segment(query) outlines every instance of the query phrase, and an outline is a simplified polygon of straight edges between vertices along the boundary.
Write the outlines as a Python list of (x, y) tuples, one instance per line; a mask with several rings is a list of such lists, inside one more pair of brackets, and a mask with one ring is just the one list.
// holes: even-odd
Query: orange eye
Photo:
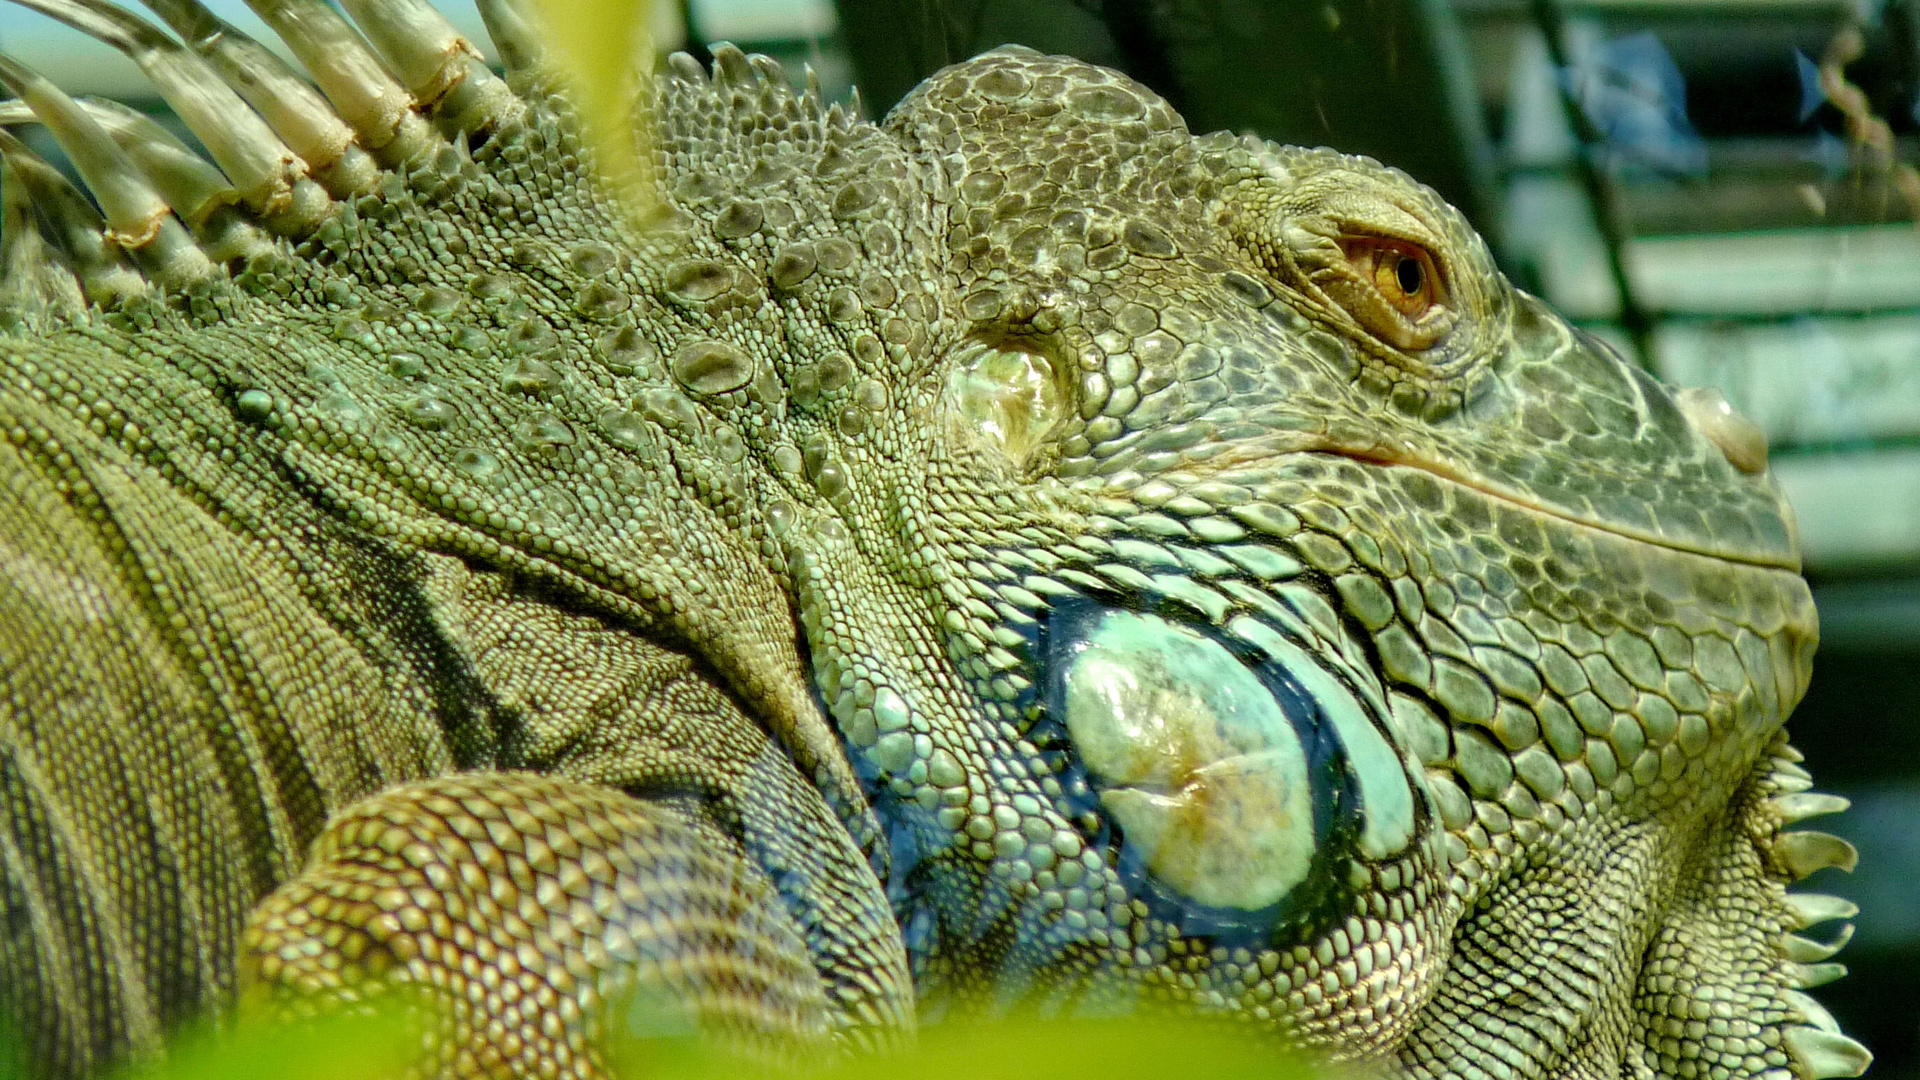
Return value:
[(1433, 255), (1422, 246), (1403, 240), (1373, 236), (1349, 236), (1340, 243), (1346, 265), (1340, 273), (1321, 278), (1330, 297), (1336, 300), (1370, 333), (1396, 348), (1412, 351), (1427, 348), (1443, 337), (1454, 319), (1446, 309), (1445, 289)]
[(1440, 300), (1438, 279), (1429, 253), (1415, 245), (1389, 240), (1350, 241), (1346, 248), (1349, 261), (1362, 278), (1371, 281), (1384, 301), (1410, 322), (1418, 323)]

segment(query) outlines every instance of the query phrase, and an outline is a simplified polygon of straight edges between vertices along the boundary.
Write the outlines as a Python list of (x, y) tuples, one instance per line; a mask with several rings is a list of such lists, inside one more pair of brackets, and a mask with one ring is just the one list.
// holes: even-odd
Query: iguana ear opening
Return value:
[(991, 345), (977, 344), (969, 346), (951, 370), (948, 387), (950, 399), (971, 427), (1023, 468), (1051, 430), (1067, 414), (1069, 399), (1055, 364), (1044, 354), (1020, 341), (1009, 341)]

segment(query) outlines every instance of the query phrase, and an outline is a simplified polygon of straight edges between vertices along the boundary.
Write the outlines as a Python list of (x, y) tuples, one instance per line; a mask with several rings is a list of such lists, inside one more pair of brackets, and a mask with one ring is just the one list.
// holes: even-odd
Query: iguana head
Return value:
[[(712, 75), (678, 56), (653, 91), (652, 222), (637, 228), (593, 173), (572, 112), (533, 69), (502, 83), (423, 4), (350, 2), (374, 48), (317, 0), (261, 5), (316, 75), (332, 104), (189, 0), (155, 3), (193, 50), (94, 0), (38, 4), (139, 55), (227, 174), (109, 105), (78, 106), (14, 63), (0, 75), (67, 145), (101, 210), (7, 139), (3, 314), (31, 333), (91, 335), (186, 372), (315, 499), (368, 537), (515, 571), (562, 601), (686, 650), (773, 730), (871, 848), (929, 1007), (1120, 1013), (1150, 1005), (1244, 1020), (1329, 1055), (1444, 1076), (1830, 1076), (1857, 1073), (1866, 1057), (1800, 989), (1831, 977), (1834, 948), (1789, 932), (1845, 913), (1838, 900), (1785, 894), (1786, 882), (1853, 857), (1841, 840), (1781, 827), (1838, 804), (1811, 793), (1780, 728), (1804, 688), (1816, 632), (1787, 509), (1765, 471), (1764, 441), (1712, 395), (1670, 391), (1506, 282), (1460, 215), (1406, 177), (1366, 160), (1188, 131), (1162, 100), (1112, 71), (1007, 48), (939, 73), (877, 126), (790, 90), (773, 64), (721, 47)], [(510, 57), (537, 69), (537, 48), (504, 4), (485, 4)]]
[(1837, 840), (1779, 830), (1812, 807), (1779, 727), (1805, 686), (1816, 630), (1788, 510), (1765, 469), (1764, 441), (1712, 395), (1672, 391), (1507, 283), (1462, 217), (1418, 183), (1368, 160), (1187, 131), (1162, 100), (1113, 72), (1008, 48), (938, 74), (889, 115), (884, 147), (838, 186), (844, 228), (875, 230), (901, 204), (922, 266), (864, 309), (884, 333), (909, 297), (906, 331), (870, 356), (887, 408), (851, 432), (822, 425), (806, 444), (824, 507), (785, 537), (818, 685), (892, 832), (893, 883), (928, 998), (979, 994), (1003, 1006), (1124, 1008), (1141, 999), (1243, 1017), (1344, 1058), (1397, 1058), (1410, 1072), (1447, 1075), (1830, 1074), (1860, 1060), (1799, 987), (1819, 979), (1783, 884), (1848, 855)]

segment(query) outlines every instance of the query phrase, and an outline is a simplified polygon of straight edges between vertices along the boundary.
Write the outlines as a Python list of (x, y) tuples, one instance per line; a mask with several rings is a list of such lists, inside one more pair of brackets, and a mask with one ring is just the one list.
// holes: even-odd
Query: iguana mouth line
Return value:
[(1801, 567), (1797, 559), (1742, 553), (1691, 544), (1647, 531), (1574, 514), (1500, 486), (1464, 474), (1445, 464), (1382, 443), (1360, 446), (1323, 435), (1303, 433), (1295, 438), (1264, 439), (1241, 454), (1222, 454), (1209, 463), (1214, 466), (1243, 464), (1253, 459), (1266, 460), (1281, 454), (1329, 454), (1365, 464), (1413, 469), (1534, 514), (1658, 548), (1744, 566), (1798, 573)]
[(1799, 571), (1799, 561), (1715, 549), (1679, 541), (1647, 531), (1572, 514), (1540, 501), (1528, 498), (1510, 490), (1465, 476), (1443, 465), (1415, 458), (1371, 457), (1339, 448), (1332, 451), (1355, 460), (1412, 468), (1530, 512), (1557, 520), (1663, 549), (1761, 569)]

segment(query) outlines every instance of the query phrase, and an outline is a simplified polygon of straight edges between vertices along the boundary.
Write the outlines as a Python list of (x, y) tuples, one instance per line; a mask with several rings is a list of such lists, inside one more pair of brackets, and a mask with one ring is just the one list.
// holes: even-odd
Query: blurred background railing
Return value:
[[(724, 39), (816, 71), (830, 97), (859, 82), (868, 114), (879, 115), (928, 72), (1001, 42), (1017, 42), (1122, 68), (1166, 95), (1198, 131), (1225, 128), (1372, 155), (1429, 182), (1464, 210), (1490, 240), (1508, 274), (1672, 383), (1716, 386), (1769, 433), (1776, 473), (1796, 504), (1823, 621), (1823, 641), (1812, 688), (1791, 726), (1823, 788), (1851, 796), (1856, 808), (1829, 826), (1861, 847), (1861, 869), (1849, 879), (1826, 870), (1806, 887), (1848, 895), (1861, 905), (1856, 941), (1843, 956), (1855, 975), (1817, 993), (1879, 1056), (1876, 1077), (1920, 1080), (1920, 226), (1920, 0), (685, 0), (656, 2), (656, 39), (676, 48)], [(24, 9), (0, 3), (0, 44), (71, 88), (162, 109), (137, 71), (115, 53)], [(442, 2), (477, 43), (486, 39), (470, 0)], [(272, 41), (239, 0), (214, 0), (220, 14)]]

